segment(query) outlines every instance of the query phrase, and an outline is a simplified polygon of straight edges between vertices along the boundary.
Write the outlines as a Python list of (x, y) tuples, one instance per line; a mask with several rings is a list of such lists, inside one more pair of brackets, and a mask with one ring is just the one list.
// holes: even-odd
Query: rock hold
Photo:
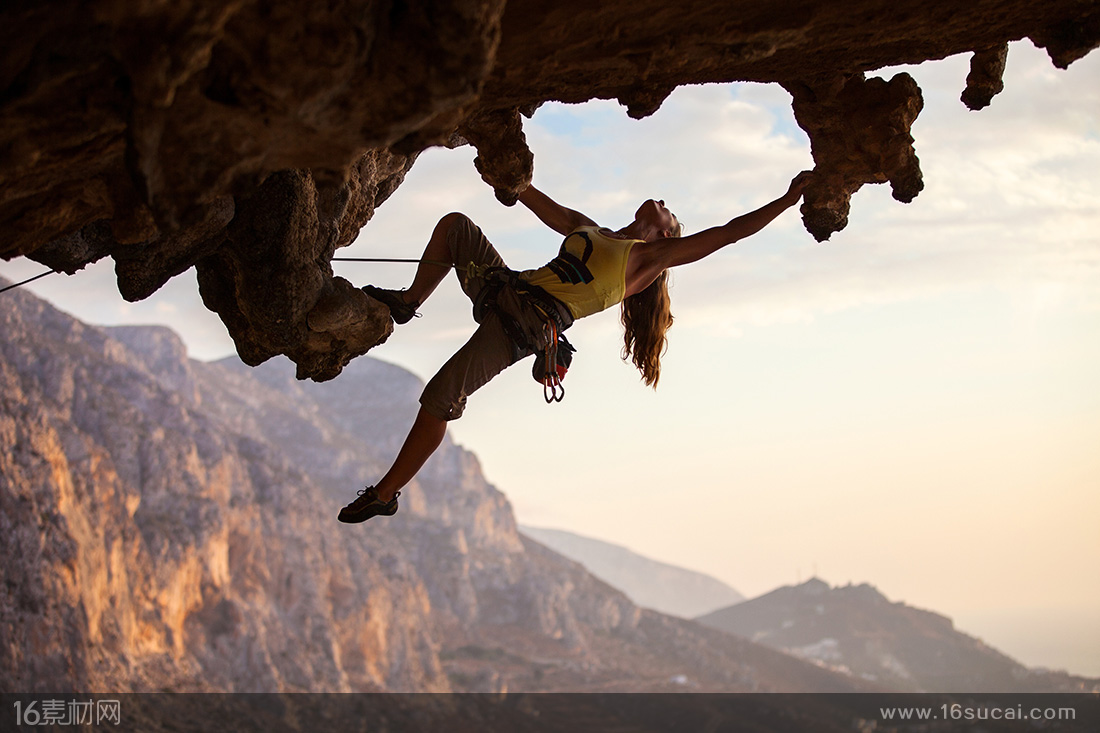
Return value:
[(1083, 57), (1100, 44), (1100, 10), (1093, 4), (1073, 15), (1056, 21), (1038, 31), (1028, 34), (1038, 47), (1046, 49), (1054, 65), (1061, 69), (1066, 69), (1073, 62)]
[(498, 200), (508, 206), (515, 205), (521, 192), (530, 185), (533, 175), (534, 157), (527, 145), (522, 128), (522, 118), (519, 108), (497, 110), (466, 120), (458, 133), (478, 149), (478, 155), (474, 161), (475, 167), (485, 181), (491, 185)]
[(972, 56), (970, 71), (966, 80), (966, 86), (960, 98), (970, 110), (980, 110), (990, 105), (992, 97), (1004, 90), (1003, 75), (1006, 64), (1008, 49), (1008, 44), (1003, 44), (977, 52)]
[(673, 87), (650, 87), (640, 86), (619, 97), (619, 102), (627, 108), (627, 114), (633, 119), (639, 120), (654, 114), (673, 91)]
[(894, 198), (905, 203), (911, 202), (923, 187), (923, 181), (909, 129), (924, 105), (920, 90), (910, 75), (901, 72), (888, 82), (880, 78), (865, 79), (863, 75), (837, 76), (807, 83), (785, 85), (792, 96), (796, 120), (809, 136), (817, 175), (805, 192), (801, 211), (806, 228), (820, 242), (847, 226), (851, 195), (864, 184), (890, 182)]

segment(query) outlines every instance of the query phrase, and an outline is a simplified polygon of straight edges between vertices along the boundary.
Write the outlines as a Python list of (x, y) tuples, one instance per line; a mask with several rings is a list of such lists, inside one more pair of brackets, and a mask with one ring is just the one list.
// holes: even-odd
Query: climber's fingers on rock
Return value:
[(792, 179), (787, 195), (796, 196), (800, 196), (803, 190), (814, 181), (815, 175), (812, 171), (807, 170), (799, 173)]

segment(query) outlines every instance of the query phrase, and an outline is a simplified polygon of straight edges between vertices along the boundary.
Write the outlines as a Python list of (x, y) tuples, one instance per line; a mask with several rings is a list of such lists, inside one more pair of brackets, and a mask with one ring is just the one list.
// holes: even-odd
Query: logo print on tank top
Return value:
[[(594, 247), (590, 238), (586, 232), (577, 231), (572, 233), (563, 241), (557, 257), (548, 263), (548, 266), (553, 273), (558, 276), (561, 282), (575, 285), (583, 283), (587, 284), (593, 281), (594, 276), (586, 264), (592, 255)], [(582, 257), (578, 257), (567, 249), (572, 237), (581, 237), (585, 243)]]

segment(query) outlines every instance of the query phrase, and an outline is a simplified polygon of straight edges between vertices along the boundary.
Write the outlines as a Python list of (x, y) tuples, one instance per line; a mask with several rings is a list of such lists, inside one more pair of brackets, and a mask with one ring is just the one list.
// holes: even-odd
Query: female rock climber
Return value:
[[(812, 174), (804, 171), (793, 179), (786, 193), (767, 205), (718, 226), (681, 238), (681, 224), (661, 200), (647, 200), (639, 207), (632, 222), (616, 231), (601, 227), (584, 214), (562, 206), (531, 185), (518, 197), (544, 224), (565, 237), (557, 257), (542, 268), (516, 273), (506, 269), (501, 257), (472, 220), (454, 212), (443, 217), (435, 227), (409, 289), (398, 291), (365, 286), (364, 292), (387, 305), (395, 324), (406, 324), (452, 268), (457, 272), (463, 290), (474, 303), (479, 328), (426, 385), (417, 417), (391, 468), (376, 485), (359, 490), (357, 498), (341, 510), (338, 520), (354, 524), (378, 515), (392, 516), (398, 509), (398, 495), (442, 442), (448, 421), (461, 417), (467, 397), (507, 367), (544, 346), (573, 321), (621, 303), (621, 319), (625, 329), (623, 359), (631, 358), (647, 385), (656, 387), (668, 328), (672, 325), (667, 284), (668, 269), (694, 262), (761, 230), (781, 213), (798, 202)], [(499, 293), (502, 283), (513, 286), (507, 295)], [(493, 294), (491, 307), (483, 307), (488, 292)]]

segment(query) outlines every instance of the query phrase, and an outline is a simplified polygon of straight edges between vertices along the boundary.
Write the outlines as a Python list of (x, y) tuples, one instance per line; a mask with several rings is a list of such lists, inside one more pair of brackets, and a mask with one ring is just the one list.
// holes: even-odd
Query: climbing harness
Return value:
[(562, 333), (573, 324), (572, 317), (560, 302), (541, 288), (522, 279), (517, 272), (504, 267), (487, 267), (474, 265), (467, 268), (467, 277), (474, 275), (482, 277), (486, 283), (479, 293), (474, 304), (474, 318), (479, 324), (489, 310), (497, 314), (504, 330), (513, 344), (517, 359), (531, 353), (537, 355), (532, 370), (533, 379), (543, 385), (543, 397), (548, 404), (563, 401), (566, 392), (562, 383), (576, 350)]
[[(469, 262), (463, 272), (459, 266), (448, 262), (423, 259), (381, 258), (335, 258), (331, 261), (427, 263), (459, 270), (464, 284), (474, 277), (482, 277), (486, 284), (479, 293), (473, 305), (474, 318), (479, 324), (489, 309), (496, 313), (519, 358), (533, 352), (536, 356), (532, 371), (533, 379), (543, 385), (543, 395), (546, 403), (561, 402), (565, 395), (563, 381), (576, 350), (562, 333), (572, 325), (573, 319), (557, 300), (540, 287), (531, 284), (520, 278), (518, 273), (505, 267), (491, 266)], [(541, 323), (541, 329), (533, 330), (529, 325), (533, 320)]]

